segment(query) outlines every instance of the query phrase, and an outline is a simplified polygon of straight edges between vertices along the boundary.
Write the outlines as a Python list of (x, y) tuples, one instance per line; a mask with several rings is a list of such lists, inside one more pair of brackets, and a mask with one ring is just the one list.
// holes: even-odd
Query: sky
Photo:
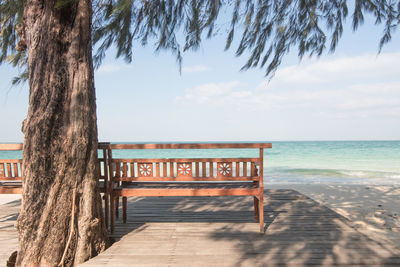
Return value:
[[(288, 54), (271, 81), (265, 77), (265, 69), (239, 70), (246, 62), (246, 57), (235, 57), (234, 49), (224, 52), (224, 35), (204, 42), (198, 51), (185, 53), (181, 73), (174, 56), (167, 52), (154, 53), (154, 47), (141, 47), (138, 43), (134, 47), (132, 64), (126, 64), (123, 60), (115, 59), (113, 49), (109, 52), (101, 67), (95, 73), (99, 141), (127, 142), (242, 141), (273, 141), (298, 140), (303, 141), (326, 140), (400, 140), (400, 33), (396, 33), (379, 55), (378, 46), (382, 29), (367, 21), (355, 34), (348, 24), (334, 54), (325, 54), (319, 58), (305, 58), (300, 62), (295, 53)], [(18, 71), (3, 64), (0, 69), (0, 142), (22, 142), (21, 123), (26, 116), (28, 104), (28, 85), (11, 87), (11, 80)]]

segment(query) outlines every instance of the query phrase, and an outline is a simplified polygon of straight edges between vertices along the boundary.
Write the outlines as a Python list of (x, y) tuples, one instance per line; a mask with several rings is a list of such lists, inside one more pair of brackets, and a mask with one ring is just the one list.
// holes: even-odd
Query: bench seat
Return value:
[(260, 192), (258, 185), (252, 182), (234, 182), (236, 183), (228, 182), (225, 183), (221, 182), (206, 183), (200, 182), (196, 182), (166, 183), (142, 183), (126, 183), (122, 186), (114, 188), (114, 196), (190, 196), (228, 196), (232, 195), (241, 196), (251, 196), (258, 195)]
[(0, 182), (0, 194), (21, 194), (22, 192), (22, 183), (20, 182)]

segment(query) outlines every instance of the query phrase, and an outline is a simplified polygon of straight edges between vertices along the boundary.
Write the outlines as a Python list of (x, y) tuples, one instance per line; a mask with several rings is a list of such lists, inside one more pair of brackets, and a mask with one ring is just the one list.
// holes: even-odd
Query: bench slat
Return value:
[(22, 189), (21, 185), (17, 185), (13, 186), (1, 185), (0, 188), (0, 194), (22, 194)]
[(260, 191), (259, 188), (231, 188), (233, 189), (225, 188), (189, 188), (177, 189), (165, 187), (166, 188), (145, 188), (133, 189), (129, 188), (115, 189), (114, 192), (115, 196), (177, 196), (233, 196), (231, 195), (240, 196), (253, 196), (259, 194)]
[(130, 165), (130, 177), (135, 177), (135, 170), (134, 163), (131, 162)]
[(202, 163), (202, 177), (206, 177), (206, 162), (202, 162), (201, 165)]
[(18, 163), (22, 164), (22, 159), (0, 159), (0, 163)]
[(159, 177), (161, 178), (155, 177), (117, 177), (112, 180), (116, 181), (135, 182), (152, 182), (173, 181), (186, 181), (190, 182), (197, 181), (258, 181), (260, 176), (234, 177), (219, 176), (215, 177), (192, 177), (184, 176), (182, 177)]
[(22, 150), (23, 146), (22, 144), (0, 144), (0, 150)]
[(173, 162), (170, 162), (169, 165), (169, 177), (173, 177), (174, 175), (174, 168), (173, 164), (174, 166)]
[(256, 165), (255, 163), (251, 163), (251, 175), (253, 176), (257, 176), (258, 174), (257, 170)]
[(0, 181), (22, 181), (22, 177), (18, 176), (19, 177), (0, 177)]
[(127, 163), (125, 162), (121, 163), (123, 164), (122, 167), (122, 176), (127, 176)]
[(6, 171), (3, 163), (0, 162), (0, 177), (5, 177), (5, 173)]
[(162, 163), (163, 167), (163, 173), (162, 177), (168, 177), (168, 166), (166, 162), (164, 162)]
[(116, 171), (116, 177), (119, 177), (121, 172), (120, 169), (120, 164), (116, 164), (116, 169), (115, 167)]
[(160, 168), (159, 164), (160, 166), (160, 163), (156, 163), (156, 178), (159, 178), (160, 176), (160, 169), (158, 168)]
[(235, 161), (244, 162), (258, 162), (261, 160), (258, 158), (168, 158), (118, 158), (114, 158), (113, 157), (112, 162), (119, 163), (127, 162), (142, 163), (148, 163), (152, 162), (156, 163), (167, 162), (185, 163), (186, 162), (237, 162)]
[[(257, 148), (272, 148), (272, 143), (177, 143), (173, 144), (107, 144), (103, 146), (112, 149), (229, 149), (242, 148), (246, 149)], [(99, 144), (100, 148), (104, 144)]]
[(11, 168), (11, 163), (6, 163), (7, 173), (7, 177), (11, 178), (12, 176), (13, 178)]
[(194, 177), (199, 177), (199, 162), (195, 162), (195, 173)]

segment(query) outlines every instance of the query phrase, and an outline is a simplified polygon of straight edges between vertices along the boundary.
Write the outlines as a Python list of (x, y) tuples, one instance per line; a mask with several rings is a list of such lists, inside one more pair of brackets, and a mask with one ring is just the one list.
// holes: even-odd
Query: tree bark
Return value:
[(107, 235), (103, 219), (100, 194), (97, 183), (98, 174), (97, 155), (97, 122), (92, 57), (91, 30), (91, 16), (92, 4), (90, 0), (67, 1), (61, 6), (57, 8), (57, 0), (26, 0), (24, 8), (24, 19), (21, 32), (21, 43), (25, 45), (28, 51), (29, 87), (29, 105), (28, 114), (22, 128), (24, 135), (23, 164), (23, 184), (22, 207), (17, 223), (19, 242), (17, 266), (54, 266), (61, 265), (70, 266), (83, 262), (104, 250), (107, 244)]

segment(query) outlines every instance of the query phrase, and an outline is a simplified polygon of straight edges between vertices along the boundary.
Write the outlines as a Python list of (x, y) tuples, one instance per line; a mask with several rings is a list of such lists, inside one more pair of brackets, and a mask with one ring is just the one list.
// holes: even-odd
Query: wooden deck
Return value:
[[(394, 266), (400, 266), (400, 249), (389, 244), (375, 241), (353, 229), (348, 221), (331, 210), (292, 190), (265, 190), (265, 206), (266, 234), (260, 234), (258, 224), (253, 221), (253, 197), (133, 197), (128, 199), (128, 223), (123, 225), (121, 217), (117, 222), (113, 237), (116, 241), (107, 251), (79, 266), (218, 266)], [(15, 202), (0, 206), (0, 266), (4, 263), (7, 256), (17, 247), (16, 233), (13, 227), (20, 203)]]

